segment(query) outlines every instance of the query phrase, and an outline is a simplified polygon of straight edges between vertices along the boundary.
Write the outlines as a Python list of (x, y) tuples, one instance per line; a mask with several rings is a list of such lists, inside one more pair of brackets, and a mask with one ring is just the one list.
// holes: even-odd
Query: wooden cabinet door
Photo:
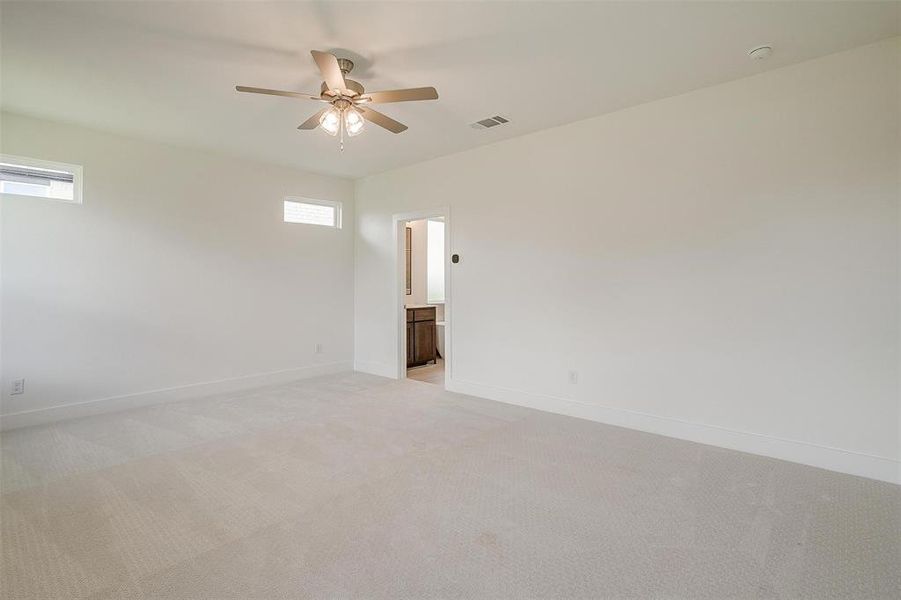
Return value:
[(408, 367), (415, 363), (415, 350), (414, 327), (414, 323), (409, 322), (407, 323), (406, 362)]
[(436, 359), (436, 340), (435, 321), (424, 321), (413, 323), (414, 353), (414, 363), (421, 364)]

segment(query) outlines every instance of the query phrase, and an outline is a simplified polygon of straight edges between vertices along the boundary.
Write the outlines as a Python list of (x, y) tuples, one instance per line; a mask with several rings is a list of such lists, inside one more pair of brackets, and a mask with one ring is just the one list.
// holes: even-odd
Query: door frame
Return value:
[(398, 379), (406, 379), (406, 314), (404, 306), (405, 300), (405, 230), (406, 222), (440, 217), (444, 219), (445, 227), (445, 274), (444, 332), (445, 338), (444, 351), (445, 379), (445, 389), (449, 389), (452, 378), (453, 351), (452, 340), (452, 283), (450, 253), (452, 234), (450, 208), (446, 206), (393, 214), (393, 225), (396, 251), (395, 262), (395, 320), (396, 374)]

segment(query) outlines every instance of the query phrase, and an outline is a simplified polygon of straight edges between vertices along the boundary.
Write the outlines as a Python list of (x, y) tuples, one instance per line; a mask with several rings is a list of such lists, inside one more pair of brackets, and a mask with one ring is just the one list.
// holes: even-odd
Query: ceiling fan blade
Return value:
[(302, 130), (310, 130), (314, 129), (318, 126), (321, 116), (329, 109), (325, 108), (314, 114), (300, 125), (299, 125), (297, 129)]
[(396, 134), (403, 132), (409, 127), (379, 112), (369, 108), (361, 106), (356, 107), (363, 115), (365, 119)]
[(323, 100), (318, 96), (304, 93), (278, 90), (243, 86), (236, 86), (236, 91), (250, 93), (262, 94), (314, 100)]
[(329, 90), (336, 90), (343, 91), (348, 88), (338, 64), (337, 58), (332, 54), (314, 50), (311, 53), (318, 67)]
[(385, 103), (430, 100), (438, 99), (438, 95), (437, 90), (433, 87), (423, 87), (419, 88), (414, 88), (373, 92), (364, 94), (360, 100), (370, 99), (368, 101), (372, 103)]

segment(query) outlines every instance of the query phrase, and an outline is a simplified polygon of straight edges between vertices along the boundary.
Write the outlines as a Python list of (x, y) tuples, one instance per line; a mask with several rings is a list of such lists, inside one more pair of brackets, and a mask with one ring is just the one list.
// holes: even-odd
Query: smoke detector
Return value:
[(748, 56), (756, 60), (762, 60), (766, 59), (771, 56), (773, 50), (771, 46), (767, 45), (763, 45), (752, 49), (748, 51)]

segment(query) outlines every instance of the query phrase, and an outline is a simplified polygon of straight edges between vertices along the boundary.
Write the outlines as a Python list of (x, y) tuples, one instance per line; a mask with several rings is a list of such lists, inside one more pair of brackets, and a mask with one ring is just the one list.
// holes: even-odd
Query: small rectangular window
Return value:
[(341, 204), (336, 202), (298, 198), (289, 198), (284, 200), (284, 222), (327, 226), (341, 229)]
[(16, 156), (0, 155), (0, 194), (14, 196), (24, 196), (60, 200), (81, 203), (81, 190), (82, 170), (81, 166)]

